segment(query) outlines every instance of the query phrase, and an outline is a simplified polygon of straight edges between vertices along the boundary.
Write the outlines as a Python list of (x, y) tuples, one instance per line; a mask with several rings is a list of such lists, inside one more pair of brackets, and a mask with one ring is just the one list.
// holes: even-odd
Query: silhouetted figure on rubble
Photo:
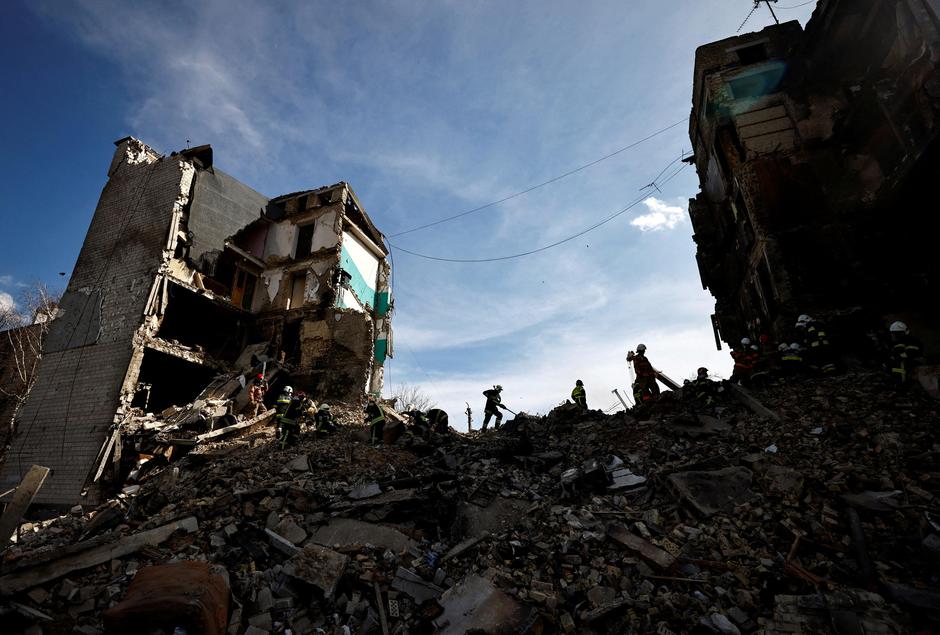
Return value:
[(637, 406), (650, 404), (660, 396), (660, 390), (656, 380), (656, 372), (645, 354), (647, 347), (642, 343), (637, 346), (636, 351), (629, 351), (626, 360), (633, 363), (636, 379), (633, 385), (634, 398)]
[(329, 404), (323, 403), (319, 407), (314, 418), (316, 435), (323, 436), (333, 432), (336, 428), (330, 408)]
[(837, 368), (829, 338), (829, 334), (826, 325), (806, 314), (798, 316), (796, 327), (802, 338), (802, 344), (804, 351), (804, 359), (810, 368), (823, 374), (830, 374), (836, 372)]
[(734, 365), (731, 380), (733, 382), (742, 385), (749, 385), (754, 372), (755, 365), (758, 359), (757, 350), (752, 344), (749, 338), (745, 337), (741, 339), (740, 346), (733, 349), (730, 354), (734, 361)]
[(433, 408), (427, 411), (427, 419), (431, 430), (436, 433), (441, 434), (445, 434), (449, 432), (448, 414), (444, 410), (437, 408)]
[(373, 446), (377, 442), (383, 442), (383, 438), (386, 421), (385, 413), (378, 404), (376, 398), (370, 398), (364, 410), (366, 417), (366, 422), (370, 427), (370, 441)]
[(891, 360), (890, 369), (892, 380), (899, 386), (907, 385), (911, 379), (911, 372), (914, 367), (921, 363), (924, 356), (924, 347), (921, 341), (910, 334), (909, 329), (905, 323), (900, 321), (896, 321), (889, 326), (891, 341)]
[(578, 379), (574, 388), (571, 393), (571, 397), (574, 403), (584, 410), (588, 410), (586, 399), (586, 391), (582, 380)]
[(713, 408), (716, 404), (719, 387), (719, 383), (711, 381), (708, 377), (708, 369), (704, 367), (697, 368), (697, 378), (689, 384), (688, 388), (691, 389), (691, 393), (696, 403), (707, 408)]
[(482, 431), (486, 431), (491, 418), (495, 417), (494, 429), (499, 430), (503, 416), (499, 409), (505, 409), (505, 407), (501, 402), (501, 393), (503, 389), (501, 385), (496, 385), (491, 389), (486, 390), (482, 393), (486, 398), (486, 402), (484, 408), (484, 420), (482, 426)]
[(259, 373), (253, 380), (248, 390), (249, 404), (249, 410), (253, 419), (265, 410), (264, 400), (268, 387), (267, 383), (263, 375)]
[(301, 427), (300, 420), (303, 414), (303, 405), (306, 395), (299, 391), (297, 395), (290, 399), (283, 413), (279, 417), (279, 442), (282, 449), (295, 444), (299, 439)]

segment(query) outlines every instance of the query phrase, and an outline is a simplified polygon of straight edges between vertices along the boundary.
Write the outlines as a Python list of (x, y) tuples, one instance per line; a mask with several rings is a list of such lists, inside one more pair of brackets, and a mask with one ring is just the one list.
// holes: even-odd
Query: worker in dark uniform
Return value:
[(894, 382), (901, 387), (910, 383), (912, 369), (921, 362), (924, 355), (924, 346), (919, 340), (910, 334), (909, 329), (905, 323), (900, 321), (896, 321), (889, 326), (891, 341), (891, 375)]
[(300, 420), (303, 413), (303, 400), (300, 396), (304, 393), (297, 393), (299, 394), (291, 399), (279, 420), (280, 430), (279, 442), (282, 449), (295, 444), (299, 438), (301, 426)]
[(402, 413), (406, 415), (411, 419), (412, 425), (411, 433), (419, 437), (426, 438), (430, 428), (428, 419), (425, 413), (419, 410), (412, 410)]
[(751, 347), (751, 342), (749, 338), (745, 337), (740, 341), (740, 348), (735, 348), (730, 353), (734, 361), (734, 365), (732, 374), (731, 381), (742, 385), (748, 385), (754, 370), (754, 364), (756, 360), (754, 351)]
[(717, 392), (718, 384), (708, 379), (708, 370), (704, 367), (697, 368), (697, 378), (690, 385), (694, 399), (698, 403), (708, 408), (713, 407), (716, 403)]
[(335, 431), (336, 427), (334, 423), (329, 404), (324, 403), (319, 406), (314, 417), (316, 435), (323, 436)]
[(445, 434), (449, 432), (448, 421), (448, 416), (446, 412), (438, 408), (433, 408), (427, 411), (427, 419), (432, 431), (439, 434)]
[(502, 414), (498, 410), (506, 408), (501, 402), (501, 393), (503, 389), (501, 385), (495, 385), (494, 388), (483, 391), (483, 395), (487, 398), (484, 409), (484, 420), (482, 426), (482, 431), (486, 431), (489, 422), (492, 417), (495, 417), (494, 429), (499, 430), (502, 419)]
[(574, 388), (571, 393), (571, 397), (575, 404), (584, 410), (587, 410), (586, 393), (582, 380), (578, 379)]
[(637, 346), (636, 351), (628, 351), (627, 361), (633, 363), (636, 379), (633, 386), (635, 403), (639, 406), (647, 404), (656, 400), (660, 394), (660, 390), (656, 380), (656, 372), (645, 355), (647, 347), (642, 343)]
[(786, 376), (794, 376), (804, 372), (804, 362), (802, 352), (802, 348), (799, 343), (794, 342), (788, 345), (784, 343), (780, 345), (779, 356), (779, 367), (781, 375)]
[(375, 398), (370, 398), (364, 411), (366, 416), (366, 422), (370, 427), (370, 441), (373, 446), (377, 441), (382, 443), (386, 419), (384, 412), (378, 404)]

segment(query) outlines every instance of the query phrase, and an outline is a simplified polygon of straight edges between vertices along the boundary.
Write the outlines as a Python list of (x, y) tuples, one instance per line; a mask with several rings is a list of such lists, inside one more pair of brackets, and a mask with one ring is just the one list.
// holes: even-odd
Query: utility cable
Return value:
[(786, 10), (790, 10), (802, 7), (810, 4), (814, 4), (819, 0), (810, 0), (800, 4), (789, 6), (777, 6), (776, 9)]
[(499, 199), (460, 213), (389, 235), (389, 237), (396, 237), (414, 232), (451, 221), (483, 210), (513, 199), (568, 177), (622, 153), (674, 128), (679, 125), (688, 121), (687, 117), (658, 130), (641, 139), (585, 164), (542, 182)]
[[(544, 246), (526, 251), (505, 256), (473, 259), (439, 257), (415, 252), (388, 242), (392, 248), (407, 254), (424, 259), (443, 262), (466, 263), (480, 263), (510, 260), (546, 251), (584, 235), (606, 224), (627, 212), (648, 198), (648, 194), (644, 194), (624, 207), (598, 222), (572, 235)], [(684, 164), (669, 176), (667, 180), (677, 175), (687, 164)]]
[(751, 10), (747, 15), (736, 31), (736, 32), (740, 32), (745, 25), (757, 9), (759, 6), (759, 2), (755, 2), (754, 6)]

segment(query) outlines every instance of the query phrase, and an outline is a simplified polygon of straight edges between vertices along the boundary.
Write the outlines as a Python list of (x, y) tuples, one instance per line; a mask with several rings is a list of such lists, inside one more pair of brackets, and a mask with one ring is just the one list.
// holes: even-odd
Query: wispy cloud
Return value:
[(6, 292), (0, 291), (0, 311), (5, 311), (15, 309), (17, 305), (14, 299), (10, 294)]
[(642, 202), (649, 211), (645, 214), (638, 216), (631, 221), (631, 225), (637, 227), (642, 231), (659, 231), (676, 228), (684, 220), (685, 211), (682, 207), (675, 205), (670, 205), (661, 200), (654, 197), (649, 197)]

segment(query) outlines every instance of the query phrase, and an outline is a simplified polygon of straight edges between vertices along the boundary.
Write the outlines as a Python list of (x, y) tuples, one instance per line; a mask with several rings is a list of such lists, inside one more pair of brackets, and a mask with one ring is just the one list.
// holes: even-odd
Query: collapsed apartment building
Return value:
[(390, 269), (383, 238), (346, 182), (269, 199), (214, 167), (212, 147), (205, 145), (164, 156), (133, 137), (118, 140), (105, 185), (69, 283), (45, 342), (36, 383), (17, 417), (17, 431), (0, 471), (0, 492), (16, 486), (33, 463), (52, 469), (35, 502), (47, 506), (95, 504), (104, 496), (102, 482), (91, 476), (120, 449), (120, 427), (132, 411), (158, 412), (193, 400), (209, 385), (242, 392), (252, 373), (265, 372), (274, 386), (288, 381), (319, 399), (357, 400), (367, 392), (381, 393), (385, 358), (391, 355)]
[(925, 337), (940, 334), (934, 303), (940, 289), (934, 245), (939, 227), (932, 188), (940, 175), (940, 18), (940, 2), (927, 0), (820, 0), (804, 31), (795, 20), (701, 46), (696, 50), (690, 133), (701, 191), (689, 204), (702, 284), (716, 297), (715, 334), (731, 344), (744, 336), (768, 333), (782, 339), (799, 313), (833, 314), (859, 307), (870, 316), (903, 318)]

